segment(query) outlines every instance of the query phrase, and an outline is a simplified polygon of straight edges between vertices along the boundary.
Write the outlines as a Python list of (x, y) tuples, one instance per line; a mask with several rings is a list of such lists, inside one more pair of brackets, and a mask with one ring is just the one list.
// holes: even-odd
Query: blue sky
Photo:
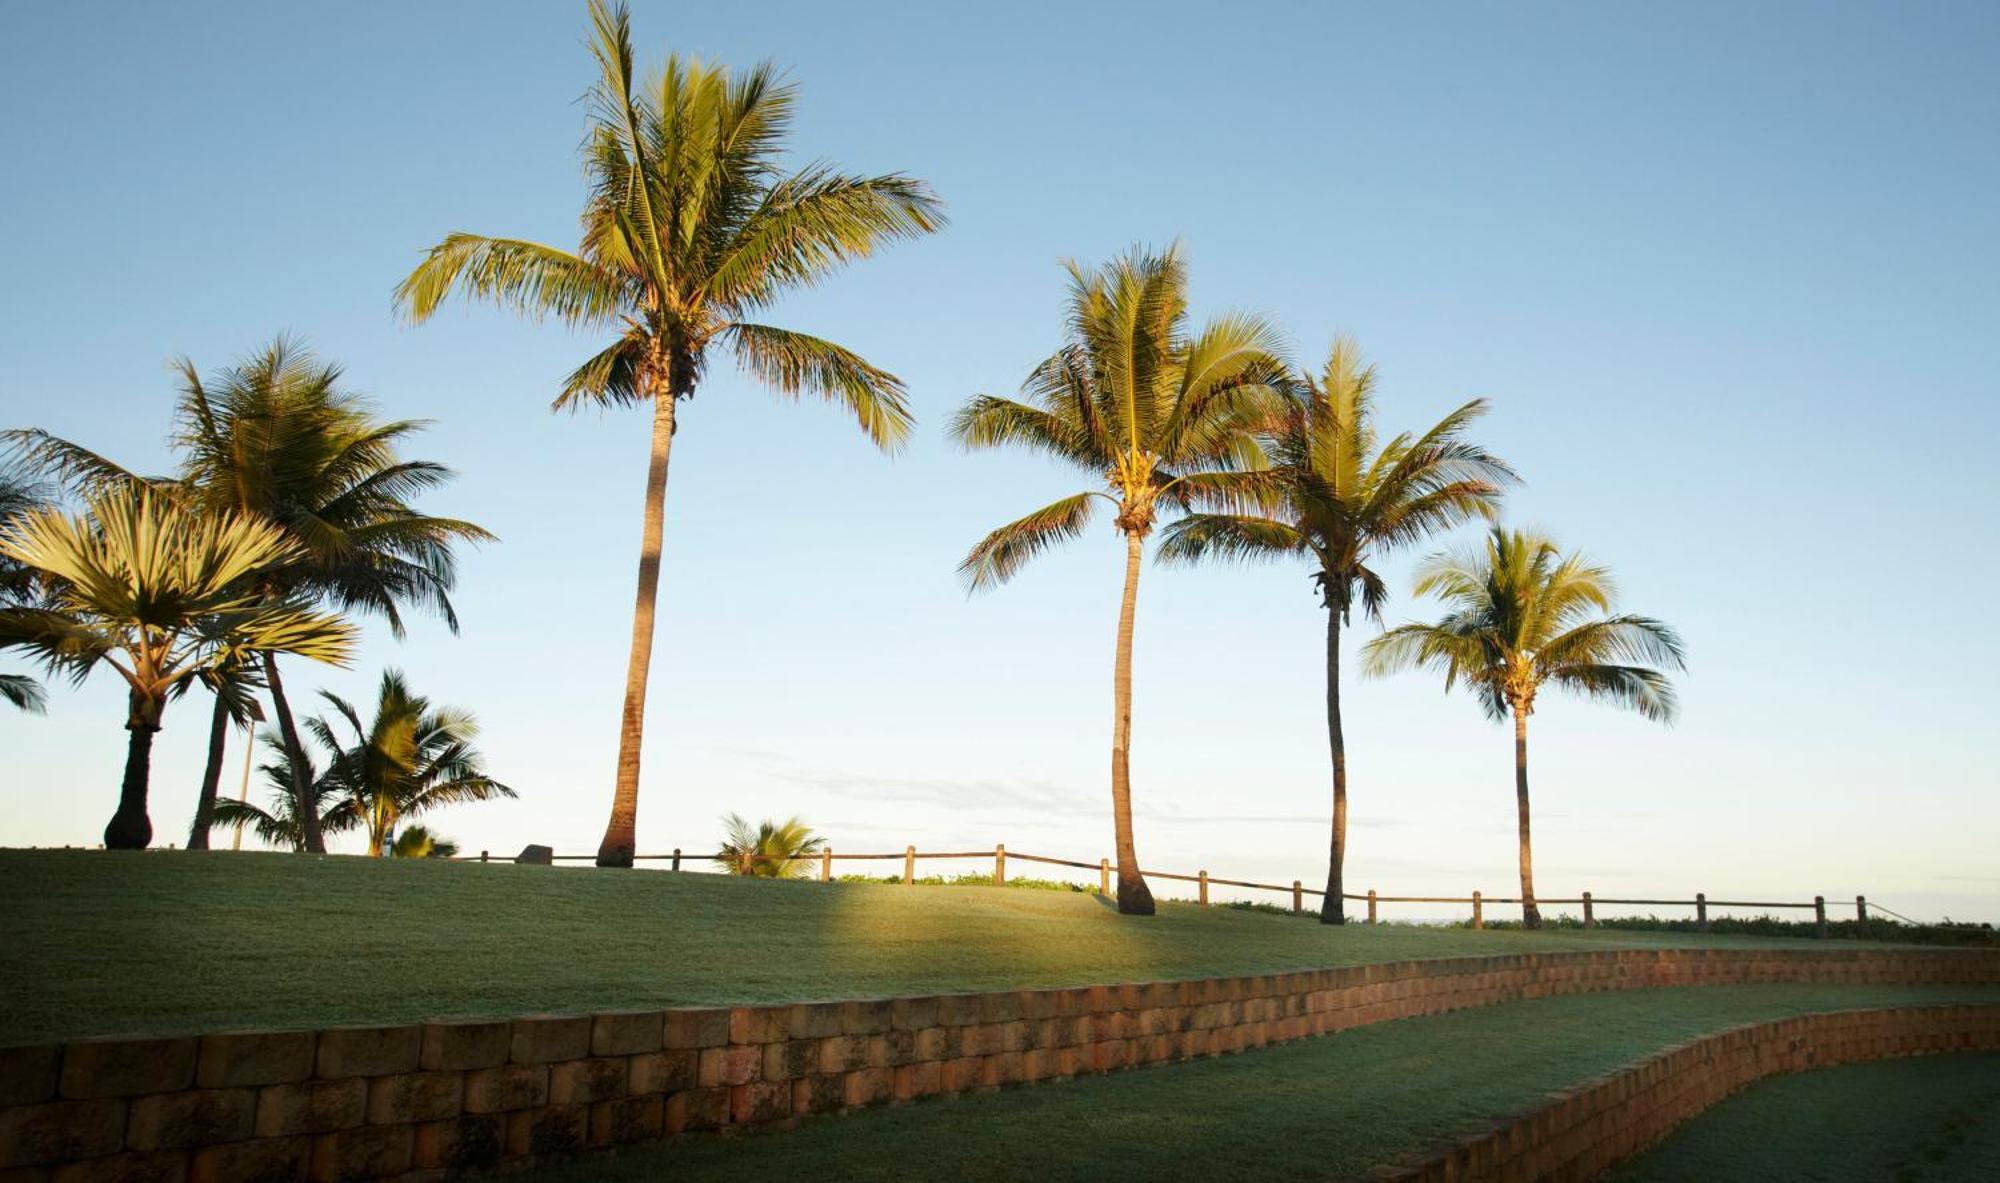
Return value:
[[(1280, 321), (1303, 362), (1349, 331), (1380, 366), (1386, 423), (1419, 427), (1474, 395), (1495, 404), (1479, 434), (1528, 478), (1507, 510), (1614, 567), (1630, 607), (1677, 624), (1692, 649), (1681, 724), (1667, 730), (1589, 703), (1546, 702), (1534, 720), (1538, 884), (1545, 894), (1868, 895), (1912, 914), (2000, 919), (2000, 781), (1988, 743), (2000, 646), (1977, 596), (1992, 583), (2000, 305), (2000, 11), (1989, 5), (1282, 5), (1222, 11), (1208, 5), (635, 5), (639, 53), (781, 62), (801, 88), (800, 157), (925, 176), (948, 202), (954, 225), (786, 302), (771, 319), (835, 338), (906, 378), (922, 424), (910, 449), (889, 461), (829, 408), (782, 404), (722, 366), (684, 413), (669, 496), (668, 552), (640, 822), (643, 847), (706, 847), (720, 813), (803, 814), (844, 849), (991, 845), (1093, 858), (1106, 853), (1110, 657), (1121, 549), (1106, 526), (992, 594), (968, 601), (952, 569), (985, 529), (1080, 486), (1033, 457), (958, 454), (941, 425), (968, 393), (1010, 390), (1059, 335), (1063, 256), (1095, 262), (1135, 242), (1185, 241), (1198, 312), (1251, 307)], [(467, 847), (593, 849), (608, 800), (646, 439), (640, 413), (551, 417), (546, 400), (591, 340), (475, 307), (415, 329), (397, 322), (389, 291), (429, 244), (455, 228), (574, 243), (587, 60), (581, 4), (465, 4), (7, 6), (0, 14), (0, 221), (10, 241), (0, 333), (0, 425), (40, 425), (143, 468), (164, 468), (173, 355), (214, 369), (287, 330), (309, 341), (392, 414), (434, 419), (418, 450), (463, 474), (430, 508), (479, 520), (504, 540), (465, 557), (458, 638), (427, 622), (399, 645), (377, 624), (353, 671), (295, 667), (288, 681), (362, 696), (386, 663), (482, 718), (491, 765), (522, 798), (438, 818)], [(1140, 593), (1135, 768), (1140, 854), (1152, 866), (1312, 883), (1324, 873), (1326, 786), (1319, 609), (1302, 570), (1148, 570)], [(1349, 685), (1354, 824), (1349, 883), (1390, 891), (1507, 891), (1513, 859), (1509, 735), (1422, 675)], [(0, 843), (94, 843), (113, 802), (124, 742), (116, 686), (57, 691), (46, 719), (0, 714)], [(153, 816), (161, 841), (182, 841), (199, 773), (206, 704), (176, 703), (156, 751)], [(1392, 620), (1419, 613), (1398, 560)]]

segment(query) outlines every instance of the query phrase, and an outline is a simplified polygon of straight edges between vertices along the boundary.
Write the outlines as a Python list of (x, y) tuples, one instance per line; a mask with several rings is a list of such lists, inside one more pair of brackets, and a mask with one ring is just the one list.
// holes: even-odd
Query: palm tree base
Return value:
[(634, 847), (627, 845), (601, 847), (596, 856), (595, 865), (602, 868), (631, 868), (634, 864)]
[(1149, 888), (1142, 878), (1120, 878), (1117, 889), (1118, 910), (1121, 914), (1150, 916), (1156, 914), (1156, 904)]
[(1531, 903), (1523, 907), (1522, 925), (1524, 929), (1533, 930), (1541, 928), (1542, 921), (1537, 907)]
[(106, 826), (104, 833), (104, 843), (107, 849), (143, 850), (150, 844), (152, 829), (149, 818), (144, 811), (133, 812), (120, 809)]
[(1328, 925), (1343, 925), (1347, 922), (1342, 902), (1334, 899), (1329, 899), (1322, 909), (1319, 915), (1320, 923)]

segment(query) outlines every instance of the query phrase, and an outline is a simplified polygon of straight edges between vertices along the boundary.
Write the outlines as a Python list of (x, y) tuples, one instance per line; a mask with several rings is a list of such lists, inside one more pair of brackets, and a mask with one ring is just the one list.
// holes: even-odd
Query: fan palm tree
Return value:
[(733, 813), (724, 818), (725, 838), (715, 858), (729, 873), (764, 878), (792, 878), (810, 873), (810, 862), (824, 850), (827, 843), (796, 816), (781, 823), (768, 819), (754, 826), (745, 819)]
[[(455, 583), (454, 544), (491, 540), (490, 533), (468, 522), (419, 513), (410, 503), (415, 496), (449, 482), (453, 471), (435, 462), (403, 459), (398, 448), (425, 424), (377, 419), (366, 400), (341, 388), (341, 372), (292, 340), (282, 338), (206, 383), (190, 360), (177, 363), (183, 379), (172, 438), (182, 462), (175, 478), (142, 478), (79, 445), (36, 431), (10, 433), (7, 439), (38, 469), (87, 494), (125, 485), (148, 484), (207, 513), (241, 513), (277, 526), (295, 545), (286, 562), (260, 570), (256, 592), (273, 601), (304, 598), (343, 610), (382, 615), (397, 638), (404, 636), (403, 608), (413, 606), (436, 613), (454, 633), (458, 626), (449, 595)], [(274, 654), (264, 653), (256, 674), (269, 691), (282, 739), (292, 756), (289, 767), (304, 768), (304, 749)], [(305, 820), (303, 852), (324, 852), (314, 810), (294, 809)], [(240, 710), (220, 697), (213, 706), (212, 733)], [(214, 745), (203, 783), (219, 777), (222, 750)], [(302, 801), (310, 786), (301, 780), (293, 788)]]
[(1063, 498), (993, 531), (974, 547), (959, 569), (972, 591), (985, 590), (1006, 581), (1046, 547), (1082, 534), (1099, 502), (1110, 504), (1127, 552), (1116, 640), (1111, 778), (1120, 911), (1151, 915), (1155, 907), (1136, 858), (1130, 807), (1131, 655), (1137, 590), (1144, 543), (1162, 513), (1212, 503), (1228, 508), (1261, 491), (1231, 471), (1263, 463), (1253, 429), (1278, 415), (1291, 394), (1278, 333), (1262, 319), (1245, 315), (1222, 315), (1190, 334), (1186, 308), (1186, 267), (1177, 246), (1157, 255), (1138, 248), (1095, 271), (1070, 263), (1069, 323), (1065, 343), (1031, 373), (1022, 387), (1027, 402), (980, 394), (960, 409), (951, 426), (952, 436), (969, 449), (1015, 445), (1042, 452), (1097, 477), (1104, 485)]
[(485, 774), (481, 753), (472, 745), (479, 728), (470, 711), (434, 704), (426, 697), (413, 694), (401, 672), (389, 669), (381, 677), (373, 719), (365, 724), (352, 703), (325, 690), (320, 694), (351, 733), (351, 740), (341, 734), (333, 719), (322, 716), (307, 720), (307, 727), (326, 754), (327, 762), (322, 778), (349, 801), (366, 837), (369, 856), (383, 856), (393, 845), (400, 822), (449, 805), (516, 796), (512, 789)]
[(627, 9), (592, 0), (593, 52), (599, 71), (583, 155), (591, 190), (576, 252), (521, 240), (454, 232), (441, 241), (396, 291), (398, 301), (415, 321), (427, 320), (453, 290), (537, 316), (552, 315), (569, 324), (616, 328), (620, 335), (571, 374), (553, 403), (556, 409), (650, 403), (652, 411), (650, 456), (613, 801), (597, 860), (599, 866), (630, 866), (634, 849), (644, 711), (657, 600), (668, 465), (678, 401), (693, 396), (716, 347), (729, 349), (739, 367), (785, 396), (819, 396), (847, 409), (878, 448), (893, 449), (907, 437), (912, 422), (900, 380), (833, 342), (749, 320), (789, 289), (806, 286), (888, 242), (933, 232), (945, 224), (940, 205), (923, 183), (900, 174), (854, 177), (817, 164), (785, 176), (779, 166), (796, 96), (765, 64), (736, 76), (723, 67), (670, 55), (663, 71), (641, 82), (636, 77)]
[(1511, 716), (1514, 724), (1519, 867), (1524, 927), (1540, 927), (1533, 887), (1527, 757), (1527, 723), (1542, 689), (1550, 685), (1632, 709), (1648, 720), (1671, 722), (1678, 708), (1673, 686), (1661, 667), (1685, 670), (1684, 645), (1672, 629), (1654, 618), (1613, 613), (1615, 589), (1608, 569), (1587, 564), (1579, 553), (1562, 554), (1553, 542), (1536, 534), (1495, 527), (1482, 548), (1433, 556), (1420, 567), (1414, 594), (1437, 594), (1450, 609), (1439, 622), (1405, 624), (1383, 634), (1364, 648), (1365, 669), (1375, 676), (1418, 666), (1443, 673), (1447, 691), (1461, 683), (1477, 696), (1488, 718), (1499, 722)]
[[(51, 504), (47, 489), (10, 467), (0, 470), (0, 531), (23, 514), (46, 508)], [(0, 556), (0, 609), (30, 607), (38, 600), (37, 585), (33, 569), (11, 558)], [(39, 681), (28, 675), (0, 674), (0, 698), (20, 710), (40, 714), (46, 709), (45, 691)]]
[(1363, 366), (1355, 343), (1337, 339), (1318, 379), (1302, 378), (1303, 400), (1286, 406), (1266, 436), (1271, 472), (1246, 474), (1243, 479), (1270, 486), (1276, 504), (1270, 513), (1186, 515), (1168, 526), (1158, 554), (1167, 563), (1205, 560), (1302, 560), (1309, 563), (1326, 615), (1326, 704), (1333, 787), (1329, 868), (1321, 912), (1322, 923), (1344, 923), (1344, 856), (1346, 848), (1347, 780), (1340, 682), (1341, 633), (1358, 603), (1367, 619), (1379, 621), (1387, 587), (1372, 565), (1382, 556), (1476, 517), (1494, 518), (1502, 484), (1515, 478), (1509, 466), (1464, 437), (1467, 426), (1485, 411), (1483, 400), (1469, 401), (1419, 436), (1404, 432), (1384, 442), (1376, 435), (1375, 368)]
[(39, 657), (48, 667), (79, 679), (105, 664), (128, 684), (128, 754), (118, 809), (104, 833), (111, 848), (144, 848), (152, 833), (146, 809), (151, 745), (168, 699), (202, 674), (264, 654), (287, 652), (335, 664), (345, 663), (354, 641), (353, 627), (296, 599), (266, 599), (246, 590), (261, 571), (296, 558), (297, 546), (272, 525), (240, 514), (198, 514), (153, 490), (127, 485), (101, 495), (80, 518), (45, 509), (20, 516), (0, 534), (0, 553), (31, 569), (47, 587), (47, 606), (0, 610), (0, 647), (18, 647)]

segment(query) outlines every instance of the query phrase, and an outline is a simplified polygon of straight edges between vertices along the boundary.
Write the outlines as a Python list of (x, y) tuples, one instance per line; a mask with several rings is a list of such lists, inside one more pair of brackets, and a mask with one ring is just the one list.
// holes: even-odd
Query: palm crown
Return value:
[(1061, 499), (991, 533), (974, 548), (960, 570), (975, 591), (1005, 582), (1048, 545), (1080, 535), (1100, 500), (1114, 506), (1118, 530), (1141, 539), (1152, 531), (1162, 508), (1182, 509), (1238, 490), (1231, 469), (1262, 463), (1253, 429), (1278, 414), (1291, 394), (1278, 331), (1261, 318), (1243, 314), (1219, 316), (1191, 335), (1187, 326), (1186, 264), (1177, 246), (1155, 256), (1137, 248), (1097, 271), (1070, 262), (1069, 318), (1065, 343), (1032, 372), (1023, 386), (1026, 402), (986, 394), (974, 398), (953, 418), (951, 433), (968, 448), (1018, 446), (1042, 452), (1102, 478), (1105, 486)]
[(766, 819), (754, 825), (733, 812), (724, 818), (725, 838), (714, 858), (732, 873), (765, 878), (789, 878), (809, 873), (809, 861), (826, 847), (826, 840), (815, 834), (797, 815), (782, 822)]
[(572, 372), (554, 402), (557, 408), (691, 395), (705, 368), (710, 345), (723, 342), (744, 369), (783, 394), (820, 396), (846, 406), (877, 445), (891, 447), (905, 439), (912, 423), (900, 381), (837, 344), (744, 319), (791, 287), (811, 284), (848, 260), (869, 255), (878, 245), (934, 231), (945, 223), (941, 207), (924, 183), (897, 173), (863, 178), (817, 165), (786, 175), (779, 165), (796, 95), (766, 64), (735, 76), (726, 68), (676, 56), (644, 84), (636, 80), (627, 11), (592, 0), (593, 52), (601, 75), (590, 96), (591, 122), (582, 153), (590, 188), (579, 249), (572, 252), (530, 241), (455, 232), (443, 239), (396, 291), (413, 319), (426, 320), (452, 291), (574, 324), (624, 326), (618, 338)]
[(1368, 671), (1379, 674), (1418, 666), (1445, 674), (1447, 691), (1461, 682), (1477, 696), (1489, 719), (1532, 714), (1539, 690), (1550, 685), (1623, 705), (1654, 721), (1671, 722), (1678, 708), (1672, 684), (1660, 667), (1685, 669), (1684, 650), (1678, 635), (1664, 623), (1645, 616), (1612, 614), (1616, 589), (1607, 568), (1588, 564), (1579, 553), (1562, 554), (1553, 542), (1533, 533), (1495, 528), (1480, 549), (1434, 556), (1420, 567), (1414, 591), (1441, 596), (1449, 610), (1437, 623), (1400, 625), (1370, 643), (1364, 651)]

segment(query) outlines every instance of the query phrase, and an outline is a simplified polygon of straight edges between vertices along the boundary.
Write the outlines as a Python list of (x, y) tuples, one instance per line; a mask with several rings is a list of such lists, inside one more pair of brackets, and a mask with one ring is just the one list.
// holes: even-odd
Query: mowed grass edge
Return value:
[(696, 1005), (721, 1005), (1237, 975), (1409, 959), (1549, 950), (1759, 945), (1822, 946), (1812, 941), (1626, 932), (1487, 932), (1399, 925), (1328, 927), (1296, 918), (1166, 903), (1156, 918), (1121, 917), (1095, 896), (1045, 891), (772, 881), (701, 874), (281, 854), (0, 850), (0, 1044), (118, 1033), (159, 1033)]

